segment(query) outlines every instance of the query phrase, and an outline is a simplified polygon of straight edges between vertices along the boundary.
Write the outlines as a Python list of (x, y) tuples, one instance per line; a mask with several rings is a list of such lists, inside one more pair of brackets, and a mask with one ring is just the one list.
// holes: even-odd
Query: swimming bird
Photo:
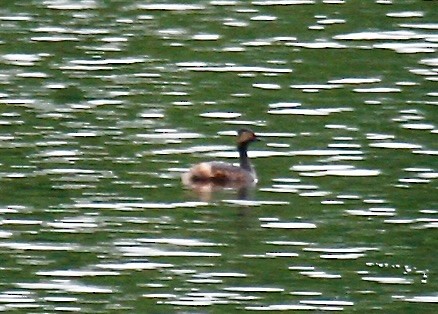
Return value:
[(193, 166), (190, 170), (182, 175), (182, 182), (187, 185), (200, 184), (214, 184), (219, 186), (248, 185), (253, 184), (257, 182), (257, 177), (254, 169), (251, 164), (247, 154), (249, 143), (260, 140), (253, 131), (249, 129), (240, 129), (237, 134), (237, 148), (239, 155), (240, 165), (236, 166), (229, 163), (212, 161), (213, 162), (202, 162)]

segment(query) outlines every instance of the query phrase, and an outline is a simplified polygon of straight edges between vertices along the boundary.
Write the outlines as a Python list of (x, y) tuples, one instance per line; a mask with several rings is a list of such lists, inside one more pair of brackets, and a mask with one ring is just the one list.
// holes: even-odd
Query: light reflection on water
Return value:
[[(40, 3), (7, 4), (1, 13), (0, 90), (0, 191), (0, 250), (3, 254), (0, 310), (108, 312), (116, 310), (152, 311), (251, 311), (336, 310), (431, 311), (437, 302), (434, 231), (437, 227), (435, 118), (437, 67), (437, 25), (431, 18), (432, 2), (365, 4), (360, 13), (345, 1), (323, 1), (303, 1), (212, 1), (199, 4), (153, 3), (132, 2), (115, 4), (92, 1), (47, 1)], [(250, 151), (261, 181), (249, 190), (200, 190), (193, 192), (181, 186), (180, 174), (192, 164), (205, 159), (236, 161), (234, 146), (235, 128), (250, 125), (265, 141)], [(369, 28), (355, 23), (366, 20)]]

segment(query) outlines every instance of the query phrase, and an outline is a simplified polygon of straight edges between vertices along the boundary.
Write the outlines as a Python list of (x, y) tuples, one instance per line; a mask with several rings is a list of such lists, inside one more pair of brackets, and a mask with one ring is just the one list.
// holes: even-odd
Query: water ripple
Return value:
[(345, 210), (345, 212), (351, 215), (356, 216), (385, 217), (391, 216), (395, 216), (396, 214), (396, 209), (394, 208), (389, 208), (378, 207), (374, 208), (365, 209), (351, 210)]
[(406, 297), (401, 299), (405, 301), (407, 302), (418, 303), (438, 303), (438, 296), (436, 295), (422, 295), (424, 296), (420, 296)]
[(201, 113), (200, 116), (202, 117), (209, 118), (213, 118), (228, 119), (237, 118), (241, 116), (241, 114), (240, 113), (228, 112), (208, 112), (204, 113)]
[[(294, 304), (275, 304), (273, 305), (251, 306), (247, 306), (246, 305), (245, 310), (252, 311), (301, 311), (312, 310), (316, 310), (320, 309), (317, 307), (308, 305)], [(321, 308), (319, 308), (322, 310), (325, 310)]]
[(309, 4), (313, 4), (316, 2), (312, 0), (264, 0), (262, 1), (255, 1), (251, 2), (255, 5), (260, 6), (281, 6), (294, 5)]
[(435, 53), (438, 47), (438, 44), (422, 43), (384, 43), (382, 44), (377, 44), (373, 45), (374, 48), (381, 49), (387, 49), (392, 50), (398, 53), (407, 53), (411, 54), (420, 53)]
[(384, 87), (373, 87), (371, 88), (357, 88), (353, 89), (354, 92), (361, 93), (398, 93), (402, 91), (400, 88)]
[(424, 15), (424, 13), (420, 11), (403, 11), (399, 12), (390, 12), (385, 15), (389, 17), (400, 18), (406, 18), (419, 17), (423, 17)]
[(146, 239), (142, 238), (136, 240), (142, 243), (170, 244), (171, 245), (183, 246), (194, 247), (204, 247), (219, 246), (222, 244), (220, 244), (209, 242), (200, 241), (195, 239), (179, 239), (175, 238), (171, 239), (164, 238), (150, 239)]
[(354, 109), (350, 108), (321, 108), (315, 109), (293, 108), (288, 108), (286, 109), (273, 109), (268, 111), (269, 114), (288, 115), (296, 115), (317, 116), (326, 116), (332, 113), (338, 113), (347, 111), (351, 111)]
[(43, 55), (39, 54), (5, 54), (0, 57), (4, 60), (3, 63), (8, 64), (20, 66), (32, 66), (36, 64), (38, 62), (42, 60)]
[(351, 177), (366, 176), (376, 176), (380, 174), (380, 171), (378, 170), (356, 169), (354, 166), (348, 165), (296, 165), (291, 168), (291, 170), (300, 172), (300, 176), (343, 176), (348, 177), (353, 176)]
[(347, 306), (353, 306), (354, 304), (354, 302), (338, 300), (301, 300), (300, 303), (312, 305), (326, 306), (331, 307), (340, 307), (342, 310), (342, 307)]
[(170, 251), (161, 249), (144, 247), (120, 246), (118, 249), (122, 252), (123, 256), (130, 257), (219, 257), (223, 255), (220, 253), (209, 252), (189, 251)]
[[(74, 42), (79, 41), (79, 38), (77, 36), (69, 35), (52, 35), (48, 36), (33, 36), (29, 39), (32, 41), (37, 42)], [(68, 69), (66, 66), (65, 69)], [(85, 69), (85, 67), (81, 68), (84, 69)]]
[(212, 65), (207, 63), (201, 62), (184, 62), (180, 63), (177, 63), (177, 66), (189, 71), (194, 71), (217, 72), (227, 72), (250, 73), (255, 73), (259, 72), (264, 73), (280, 73), (278, 74), (287, 73), (291, 73), (293, 70), (286, 68), (274, 68), (255, 66), (243, 66), (235, 64), (222, 66), (220, 65)]
[(277, 293), (284, 292), (284, 289), (282, 288), (268, 287), (263, 287), (255, 286), (253, 287), (250, 286), (246, 287), (226, 287), (222, 289), (226, 291), (241, 292), (258, 292)]
[(407, 278), (401, 277), (377, 277), (365, 276), (361, 279), (365, 281), (370, 281), (379, 283), (384, 284), (412, 284), (413, 282), (413, 280)]
[(0, 302), (6, 306), (0, 306), (0, 309), (4, 310), (8, 309), (26, 309), (26, 308), (30, 309), (40, 307), (36, 303), (36, 299), (34, 295), (24, 291), (5, 291), (0, 294)]
[(421, 148), (421, 146), (416, 144), (405, 143), (399, 142), (382, 142), (378, 143), (370, 143), (369, 146), (372, 147), (379, 148), (398, 149), (417, 149)]
[(343, 79), (339, 79), (329, 80), (328, 83), (333, 84), (341, 84), (339, 85), (348, 84), (368, 84), (377, 83), (381, 82), (381, 79), (377, 78), (341, 78)]
[(68, 251), (66, 252), (73, 251), (81, 251), (81, 247), (75, 244), (62, 244), (38, 243), (34, 242), (30, 243), (21, 242), (4, 242), (0, 243), (0, 247), (14, 250), (37, 251)]
[[(172, 264), (165, 263), (143, 262), (126, 262), (124, 263), (107, 263), (97, 264), (96, 267), (102, 269), (107, 269), (120, 271), (127, 270), (153, 270), (165, 268), (170, 268), (175, 266)], [(112, 271), (102, 271), (103, 274), (107, 273), (112, 274), (120, 274), (120, 273)], [(96, 272), (99, 273), (101, 272)]]
[(347, 46), (334, 42), (310, 42), (306, 43), (300, 42), (298, 43), (286, 43), (286, 46), (301, 47), (309, 49), (343, 49), (347, 48)]
[(35, 273), (40, 276), (55, 277), (86, 277), (107, 276), (113, 276), (120, 275), (120, 273), (118, 272), (110, 271), (88, 270), (56, 270), (52, 271), (39, 271)]
[(301, 271), (299, 272), (300, 274), (310, 278), (329, 279), (339, 279), (343, 277), (339, 274), (333, 274), (322, 271), (313, 270), (311, 271)]
[(334, 36), (333, 38), (339, 40), (366, 40), (370, 41), (377, 40), (403, 40), (418, 39), (418, 34), (414, 32), (401, 30), (402, 31), (386, 31), (366, 32), (368, 31), (339, 35)]
[(353, 248), (304, 248), (303, 251), (326, 253), (324, 254), (320, 254), (320, 258), (323, 259), (347, 260), (356, 259), (366, 256), (366, 252), (371, 251), (378, 251), (378, 248), (363, 247)]
[(316, 225), (312, 223), (296, 222), (267, 222), (269, 223), (262, 224), (261, 227), (264, 228), (283, 229), (312, 229), (316, 228)]
[(171, 11), (185, 11), (200, 10), (204, 10), (205, 6), (201, 5), (183, 4), (168, 4), (162, 3), (164, 4), (141, 4), (137, 5), (138, 8), (144, 10), (152, 10)]
[(106, 209), (124, 211), (131, 211), (147, 209), (163, 209), (182, 208), (186, 208), (202, 206), (209, 204), (205, 202), (194, 202), (188, 201), (190, 202), (172, 203), (136, 202), (112, 203), (78, 203), (73, 205), (74, 208), (83, 209)]
[(67, 280), (52, 280), (39, 283), (17, 283), (16, 286), (20, 288), (34, 290), (50, 290), (64, 292), (80, 293), (99, 294), (110, 294), (114, 292), (114, 290), (110, 288), (105, 288), (97, 286), (89, 285), (82, 284), (72, 280)]

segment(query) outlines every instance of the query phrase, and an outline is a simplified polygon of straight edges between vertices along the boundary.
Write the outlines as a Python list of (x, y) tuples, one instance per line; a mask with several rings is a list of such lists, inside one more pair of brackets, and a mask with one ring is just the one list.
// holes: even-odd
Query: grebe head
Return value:
[(250, 143), (255, 141), (259, 141), (259, 139), (253, 131), (249, 129), (241, 129), (238, 131), (238, 135), (237, 142), (238, 146), (246, 145)]

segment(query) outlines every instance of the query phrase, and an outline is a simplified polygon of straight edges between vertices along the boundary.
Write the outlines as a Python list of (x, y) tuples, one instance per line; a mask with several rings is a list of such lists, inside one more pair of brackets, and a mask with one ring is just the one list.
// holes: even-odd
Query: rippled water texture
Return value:
[[(76, 312), (87, 313), (220, 313), (270, 311), (342, 311), (396, 313), (436, 313), (438, 298), (437, 114), (438, 32), (436, 1), (345, 1), (341, 0), (251, 1), (205, 1), (179, 3), (148, 1), (26, 1), (3, 1), (0, 10), (0, 245), (1, 259), (0, 310), (28, 313)], [(236, 161), (235, 130), (250, 127), (265, 141), (252, 145), (250, 153), (260, 178), (256, 188), (215, 190), (208, 186), (193, 190), (182, 185), (179, 176), (193, 164), (205, 160)]]

